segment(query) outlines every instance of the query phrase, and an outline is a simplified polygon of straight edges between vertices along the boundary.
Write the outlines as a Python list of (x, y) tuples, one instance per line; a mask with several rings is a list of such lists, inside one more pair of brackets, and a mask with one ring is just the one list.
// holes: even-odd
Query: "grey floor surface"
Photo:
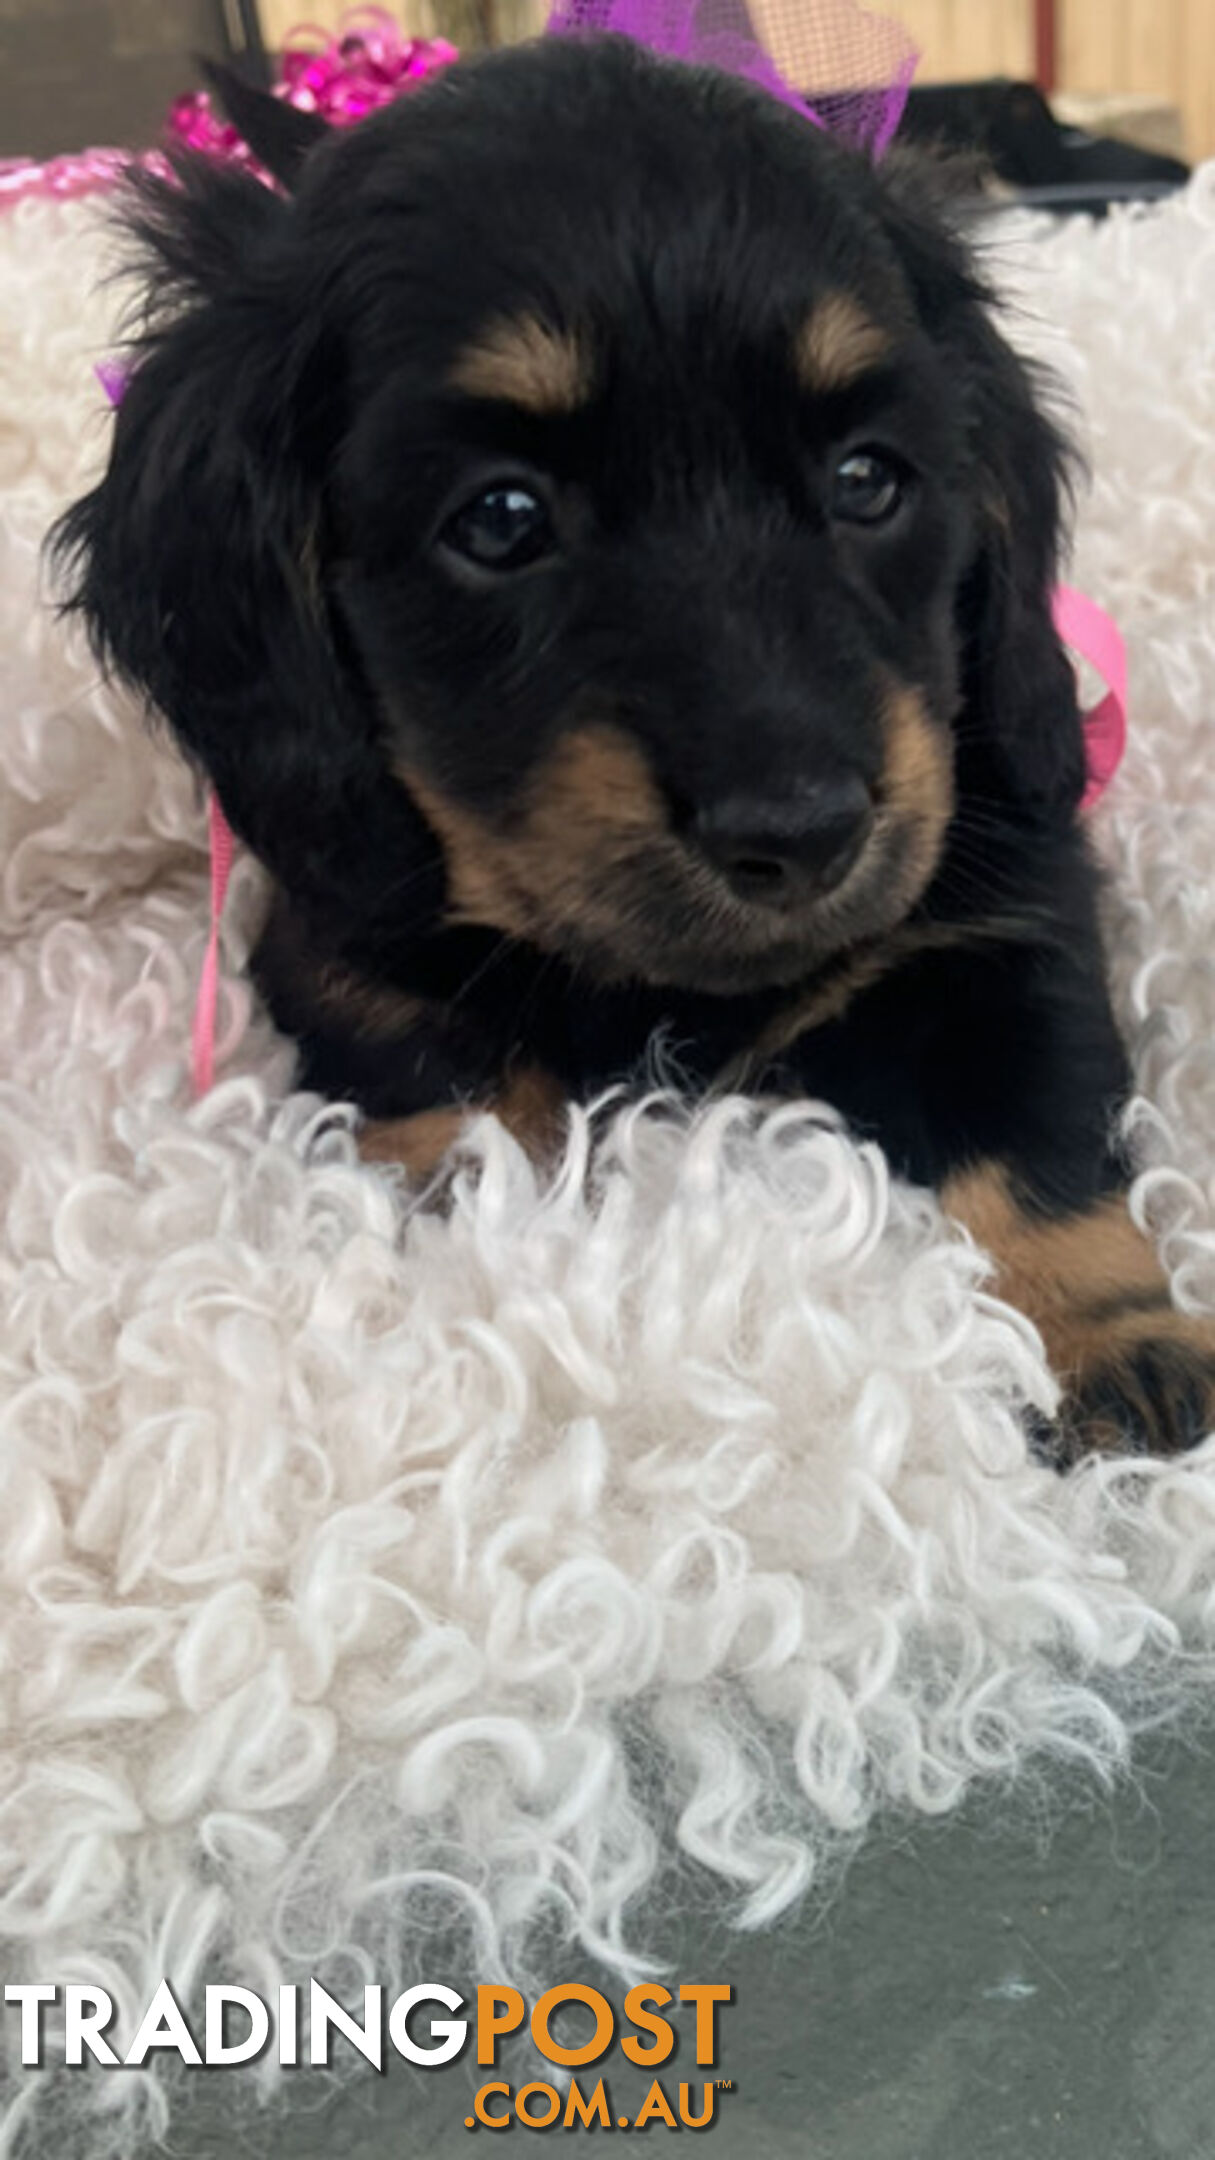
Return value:
[[(907, 1823), (865, 1847), (830, 1906), (758, 1938), (740, 1938), (691, 1920), (664, 1940), (682, 1977), (731, 1980), (736, 2000), (723, 2014), (718, 2072), (734, 2081), (705, 2137), (720, 2160), (1028, 2160), (1215, 2160), (1215, 1758), (1161, 1747), (1141, 1765), (1141, 1787), (1110, 1799), (1072, 1793), (1046, 1836), (1041, 1812), (1012, 1795), (939, 1823)], [(369, 2069), (324, 2107), (317, 2086), (293, 2085), (297, 2105), (232, 2131), (194, 2117), (174, 2145), (182, 2160), (240, 2152), (255, 2160), (453, 2160), (509, 2136), (513, 2152), (529, 2133), (465, 2129), (473, 2072), (461, 2064), (420, 2075), (397, 2063), (382, 2079)], [(649, 2080), (613, 2055), (605, 2065), (613, 2113), (632, 2114)], [(698, 2075), (683, 2039), (677, 2059), (662, 2074), (669, 2090)], [(536, 2073), (507, 2044), (501, 2074), (520, 2082)], [(209, 2111), (226, 2079), (207, 2078), (203, 2104)], [(552, 2131), (560, 2146), (604, 2131)], [(643, 2134), (662, 2143), (672, 2134), (657, 2124)]]

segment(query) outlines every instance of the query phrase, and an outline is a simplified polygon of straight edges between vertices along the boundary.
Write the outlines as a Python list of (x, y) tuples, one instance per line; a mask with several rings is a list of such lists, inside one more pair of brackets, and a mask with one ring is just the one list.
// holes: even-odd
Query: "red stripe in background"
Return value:
[(1034, 0), (1034, 77), (1039, 87), (1048, 94), (1057, 87), (1057, 0)]

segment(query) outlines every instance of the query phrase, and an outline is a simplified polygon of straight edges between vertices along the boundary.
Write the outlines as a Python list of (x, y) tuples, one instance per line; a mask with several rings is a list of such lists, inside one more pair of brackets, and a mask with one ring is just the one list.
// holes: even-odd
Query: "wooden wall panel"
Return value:
[(1032, 0), (905, 0), (903, 5), (889, 7), (906, 25), (921, 52), (919, 79), (925, 82), (969, 78), (1002, 73), (1020, 75), (1030, 72), (1032, 61)]
[[(1122, 0), (1122, 42), (1118, 59), (1123, 81), (1118, 85), (1176, 101), (1180, 80), (1180, 24), (1178, 7), (1163, 0)], [(1209, 15), (1213, 12), (1207, 0)]]
[(1060, 0), (1058, 37), (1059, 85), (1073, 90), (1106, 92), (1131, 87), (1118, 79), (1120, 71), (1118, 54), (1127, 0)]
[(1177, 98), (1185, 115), (1187, 147), (1191, 156), (1215, 156), (1215, 0), (1171, 0), (1169, 14), (1181, 16), (1177, 38)]
[(1156, 95), (1181, 109), (1187, 152), (1193, 159), (1215, 154), (1215, 0), (1060, 0), (1061, 87), (1083, 92), (1107, 93), (1129, 91)]

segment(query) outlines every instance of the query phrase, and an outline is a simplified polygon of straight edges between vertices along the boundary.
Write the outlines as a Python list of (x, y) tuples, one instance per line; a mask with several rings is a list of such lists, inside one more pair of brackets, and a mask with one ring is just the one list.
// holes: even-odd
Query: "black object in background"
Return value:
[(1102, 213), (1111, 202), (1130, 199), (1148, 200), (1174, 191), (1186, 182), (1190, 170), (1182, 161), (1117, 139), (1092, 135), (1059, 122), (1042, 93), (1033, 83), (996, 79), (965, 84), (912, 87), (898, 138), (933, 143), (978, 157), (994, 176), (1021, 199), (1046, 208)]

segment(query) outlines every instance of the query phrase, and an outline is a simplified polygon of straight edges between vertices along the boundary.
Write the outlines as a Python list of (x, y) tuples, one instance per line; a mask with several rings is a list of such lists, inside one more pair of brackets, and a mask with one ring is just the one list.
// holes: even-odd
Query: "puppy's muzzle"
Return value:
[(851, 772), (793, 789), (783, 799), (736, 794), (698, 812), (693, 821), (692, 839), (739, 900), (789, 911), (823, 896), (840, 884), (859, 856), (873, 824), (874, 808), (871, 792), (859, 773)]

